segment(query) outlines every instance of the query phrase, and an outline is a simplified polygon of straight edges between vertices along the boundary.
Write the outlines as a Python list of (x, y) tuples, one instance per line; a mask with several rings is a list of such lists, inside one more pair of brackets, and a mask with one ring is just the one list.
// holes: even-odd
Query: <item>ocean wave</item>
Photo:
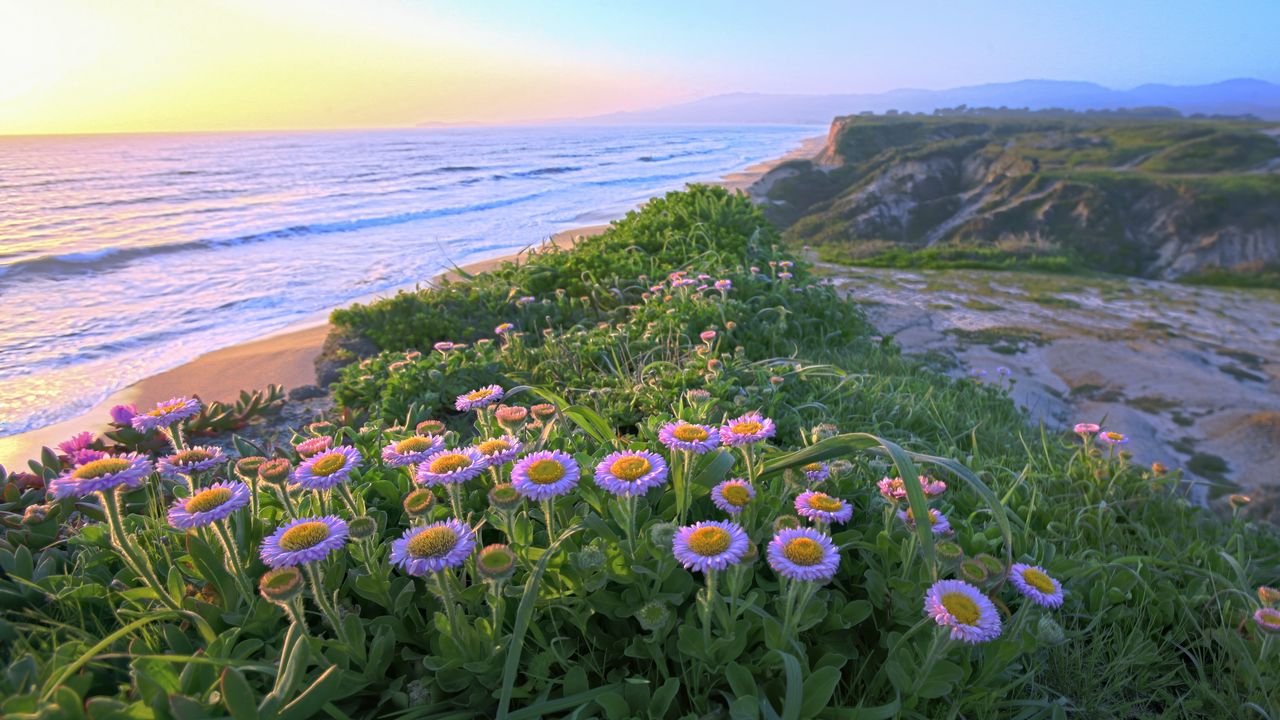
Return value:
[(187, 251), (212, 249), (305, 236), (351, 232), (365, 229), (410, 223), (430, 219), (484, 211), (523, 203), (544, 196), (545, 191), (524, 195), (459, 206), (421, 210), (371, 217), (303, 224), (226, 238), (212, 238), (141, 247), (109, 247), (88, 251), (31, 257), (0, 266), (0, 280), (35, 274), (51, 275), (100, 271), (104, 266), (124, 264), (141, 258)]

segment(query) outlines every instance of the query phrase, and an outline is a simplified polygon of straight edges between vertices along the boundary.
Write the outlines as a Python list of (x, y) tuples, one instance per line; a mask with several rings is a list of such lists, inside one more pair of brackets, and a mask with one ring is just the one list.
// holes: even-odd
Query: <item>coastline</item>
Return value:
[[(241, 390), (262, 390), (275, 383), (289, 389), (315, 384), (315, 364), (330, 330), (326, 317), (300, 323), (266, 336), (206, 353), (186, 363), (148, 377), (114, 393), (83, 414), (37, 429), (0, 438), (0, 466), (13, 470), (25, 470), (27, 460), (37, 458), (42, 447), (52, 447), (75, 434), (87, 430), (98, 434), (107, 428), (108, 412), (113, 405), (134, 403), (144, 407), (178, 395), (195, 395), (206, 401), (233, 401)], [(825, 141), (825, 135), (803, 140), (799, 147), (777, 158), (760, 162), (707, 183), (745, 192), (774, 167), (790, 160), (816, 156)], [(475, 262), (441, 272), (427, 281), (428, 286), (457, 276), (459, 270), (468, 274), (487, 272), (526, 253), (531, 248)], [(541, 247), (551, 244), (570, 249), (577, 241), (603, 233), (611, 223), (603, 223), (568, 229), (552, 235)], [(409, 286), (352, 302), (363, 302), (399, 292)]]

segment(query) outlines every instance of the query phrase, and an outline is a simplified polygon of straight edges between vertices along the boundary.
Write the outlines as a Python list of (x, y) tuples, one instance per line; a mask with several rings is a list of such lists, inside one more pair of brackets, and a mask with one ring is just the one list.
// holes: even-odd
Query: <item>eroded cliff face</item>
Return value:
[(1182, 120), (1154, 121), (988, 120), (858, 116), (834, 121), (824, 150), (814, 160), (785, 163), (764, 179), (766, 210), (795, 240), (813, 245), (839, 243), (869, 253), (889, 247), (923, 248), (951, 244), (1037, 249), (1068, 254), (1098, 270), (1169, 279), (1214, 268), (1243, 272), (1280, 263), (1280, 143), (1264, 124)]

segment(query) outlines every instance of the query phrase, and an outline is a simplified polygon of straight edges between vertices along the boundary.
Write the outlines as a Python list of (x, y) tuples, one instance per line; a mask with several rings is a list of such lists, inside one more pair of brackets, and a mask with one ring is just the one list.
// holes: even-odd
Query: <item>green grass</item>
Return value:
[[(1065, 434), (1031, 428), (1000, 388), (938, 374), (877, 337), (858, 309), (797, 264), (789, 281), (776, 277), (789, 258), (775, 231), (746, 199), (713, 188), (660, 197), (576, 251), (549, 251), (483, 276), (334, 313), (334, 322), (382, 348), (347, 368), (333, 391), (343, 406), (322, 426), (300, 430), (295, 440), (323, 433), (360, 450), (365, 459), (343, 494), (291, 493), (303, 511), (371, 516), (377, 528), (369, 542), (353, 542), (320, 569), (325, 594), (304, 593), (289, 611), (304, 617), (307, 633), (277, 606), (239, 591), (215, 536), (169, 530), (161, 512), (183, 488), (154, 480), (122, 497), (127, 534), (113, 541), (94, 499), (49, 502), (44, 519), (15, 520), (45, 497), (7, 477), (0, 556), (0, 712), (7, 717), (281, 717), (285, 718), (642, 717), (1280, 717), (1275, 646), (1252, 623), (1257, 587), (1280, 573), (1280, 538), (1274, 528), (1190, 506), (1173, 474), (1158, 476)], [(514, 431), (527, 443), (572, 453), (585, 477), (552, 507), (555, 532), (544, 521), (546, 508), (528, 501), (508, 516), (489, 506), (486, 475), (439, 494), (430, 518), (469, 514), (483, 544), (508, 543), (519, 558), (514, 575), (497, 586), (453, 573), (446, 606), (434, 581), (416, 580), (386, 565), (386, 546), (413, 522), (401, 504), (410, 479), (379, 460), (382, 449), (428, 417), (445, 421), (451, 448), (495, 433), (490, 416), (453, 410), (454, 396), (489, 382), (501, 384), (514, 406), (554, 399), (558, 415)], [(760, 553), (805, 483), (800, 467), (826, 461), (833, 473), (821, 488), (853, 505), (853, 519), (831, 528), (841, 556), (838, 571), (799, 613), (787, 614), (789, 588), (762, 557), (719, 577), (714, 597), (705, 594), (704, 577), (676, 565), (667, 543), (689, 487), (686, 521), (724, 518), (707, 494), (723, 477), (749, 477), (758, 493), (743, 522)], [(718, 451), (699, 456), (686, 473), (681, 455), (667, 457), (679, 479), (642, 497), (633, 515), (589, 478), (601, 457), (622, 447), (662, 450), (656, 432), (671, 417), (716, 424), (747, 411), (759, 411), (777, 421), (777, 436), (749, 453)], [(923, 615), (922, 596), (935, 579), (957, 576), (952, 550), (1000, 568), (975, 582), (1000, 605), (1002, 636), (978, 647), (950, 641)], [(910, 482), (908, 504), (923, 518), (927, 503), (944, 513), (956, 531), (945, 544), (899, 521), (874, 484), (884, 476), (916, 477), (919, 465), (950, 486), (932, 503)], [(234, 515), (229, 539), (258, 577), (257, 544), (287, 514), (278, 492), (263, 490), (257, 512)], [(1011, 560), (1041, 565), (1066, 588), (1059, 610), (1034, 607), (1003, 580)], [(664, 279), (673, 269), (733, 280), (726, 294), (674, 287)], [(136, 545), (162, 580), (150, 588), (122, 561), (120, 544)], [(255, 448), (239, 448), (298, 461), (293, 447)], [(64, 470), (52, 455), (32, 468), (49, 478)], [(443, 352), (432, 347), (444, 339), (467, 345)], [(497, 338), (493, 328), (506, 321), (516, 330)], [(157, 611), (167, 596), (180, 610)]]

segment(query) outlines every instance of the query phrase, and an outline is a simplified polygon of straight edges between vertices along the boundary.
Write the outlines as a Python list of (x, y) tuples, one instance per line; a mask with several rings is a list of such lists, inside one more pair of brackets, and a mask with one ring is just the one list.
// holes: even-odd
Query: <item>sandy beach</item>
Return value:
[[(315, 384), (315, 361), (321, 350), (329, 329), (326, 319), (320, 318), (252, 341), (209, 352), (175, 368), (159, 373), (114, 393), (82, 415), (31, 431), (0, 438), (0, 465), (11, 469), (24, 468), (28, 459), (37, 457), (42, 447), (51, 447), (83, 430), (99, 432), (107, 428), (108, 410), (116, 404), (137, 403), (141, 408), (177, 395), (195, 395), (206, 401), (232, 400), (243, 390), (259, 390), (276, 383), (287, 389)], [(781, 157), (753, 165), (711, 183), (733, 190), (746, 191), (769, 170), (791, 159), (812, 157), (821, 149), (826, 137), (820, 136), (805, 140), (799, 147)], [(428, 280), (428, 284), (456, 276), (458, 270), (471, 274), (483, 273), (505, 262), (518, 259), (524, 251), (462, 265)], [(576, 242), (602, 233), (610, 226), (606, 223), (575, 228), (555, 234), (545, 242), (567, 248)]]

